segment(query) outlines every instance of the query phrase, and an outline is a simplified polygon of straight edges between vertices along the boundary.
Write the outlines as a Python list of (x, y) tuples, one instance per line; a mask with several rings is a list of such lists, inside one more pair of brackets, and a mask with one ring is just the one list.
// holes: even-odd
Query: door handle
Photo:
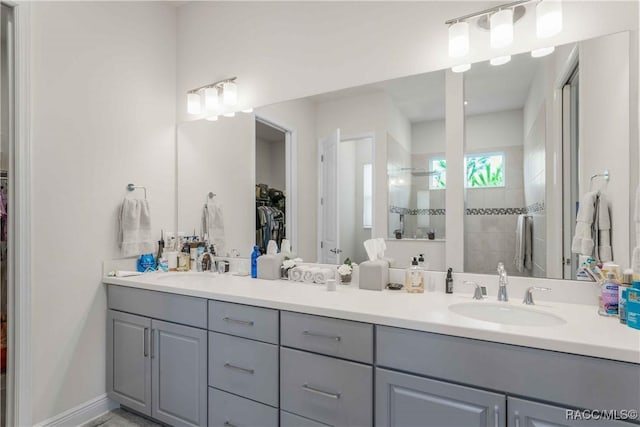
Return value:
[(144, 334), (143, 341), (143, 353), (145, 358), (149, 356), (148, 344), (149, 344), (148, 340), (149, 328), (145, 327), (144, 329), (143, 336)]
[(150, 355), (151, 359), (154, 359), (155, 357), (154, 343), (155, 329), (151, 329), (150, 340)]
[(340, 399), (341, 395), (340, 393), (334, 393), (330, 392), (311, 386), (307, 384), (303, 384), (305, 385), (302, 385), (303, 390), (320, 395), (334, 399)]
[(330, 249), (330, 253), (331, 252), (335, 254), (339, 254), (342, 253), (342, 250), (337, 248), (332, 248), (334, 249)]

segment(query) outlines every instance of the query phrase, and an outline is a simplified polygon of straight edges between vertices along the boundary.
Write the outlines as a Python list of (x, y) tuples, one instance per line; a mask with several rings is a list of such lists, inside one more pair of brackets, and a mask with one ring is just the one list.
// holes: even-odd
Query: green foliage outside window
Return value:
[[(474, 188), (497, 187), (504, 186), (504, 156), (501, 154), (482, 154), (478, 155), (473, 155), (465, 156), (466, 164), (465, 168), (466, 184), (466, 188)], [(433, 159), (431, 171), (441, 172), (432, 176), (431, 185), (431, 189), (442, 189), (446, 188), (446, 159)]]

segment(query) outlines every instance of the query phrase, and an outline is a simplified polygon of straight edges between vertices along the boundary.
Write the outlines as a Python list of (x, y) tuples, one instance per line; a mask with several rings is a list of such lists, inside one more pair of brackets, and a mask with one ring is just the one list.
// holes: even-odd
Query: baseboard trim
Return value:
[(107, 396), (107, 393), (97, 397), (79, 405), (55, 416), (36, 424), (35, 427), (69, 427), (80, 426), (102, 415), (107, 412), (116, 408), (118, 404)]

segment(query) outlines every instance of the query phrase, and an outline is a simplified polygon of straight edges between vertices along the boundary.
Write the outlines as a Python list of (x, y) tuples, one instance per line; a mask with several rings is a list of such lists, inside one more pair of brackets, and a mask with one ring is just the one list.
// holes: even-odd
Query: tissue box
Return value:
[(280, 279), (281, 273), (281, 268), (284, 258), (284, 256), (280, 254), (274, 255), (263, 255), (257, 258), (257, 278), (262, 279), (271, 280), (275, 280)]
[(386, 287), (389, 282), (389, 265), (387, 261), (379, 260), (373, 261), (366, 261), (359, 264), (359, 288), (364, 289), (381, 291)]

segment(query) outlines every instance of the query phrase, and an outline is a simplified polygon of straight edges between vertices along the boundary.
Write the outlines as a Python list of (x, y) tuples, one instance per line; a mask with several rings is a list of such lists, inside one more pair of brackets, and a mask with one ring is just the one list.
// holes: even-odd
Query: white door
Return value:
[(334, 134), (320, 140), (320, 169), (321, 173), (320, 210), (321, 219), (320, 246), (320, 263), (339, 264), (341, 260), (339, 244), (339, 211), (338, 207), (339, 175), (338, 163), (340, 135), (340, 131), (338, 128)]

